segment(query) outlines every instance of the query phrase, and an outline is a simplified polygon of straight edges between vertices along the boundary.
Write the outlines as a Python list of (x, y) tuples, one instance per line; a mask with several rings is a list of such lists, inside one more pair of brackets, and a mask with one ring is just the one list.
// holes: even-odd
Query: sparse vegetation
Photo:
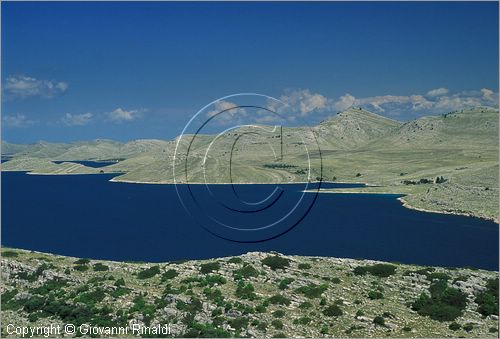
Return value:
[(269, 298), (268, 301), (271, 304), (286, 305), (286, 306), (290, 305), (291, 302), (290, 299), (282, 295), (278, 294)]
[(278, 286), (279, 289), (282, 290), (288, 289), (289, 285), (295, 280), (292, 278), (285, 278), (281, 280)]
[(319, 298), (322, 294), (328, 288), (326, 284), (317, 285), (313, 284), (309, 284), (310, 285), (300, 287), (296, 289), (296, 292), (300, 293), (307, 297), (308, 298)]
[(3, 251), (2, 253), (1, 251), (1, 256), (7, 258), (17, 257), (18, 255), (18, 253), (14, 251)]
[(202, 264), (200, 266), (200, 271), (202, 274), (206, 274), (211, 273), (220, 269), (220, 264), (217, 262), (212, 262), (208, 263)]
[(343, 312), (341, 308), (337, 305), (331, 305), (324, 309), (323, 312), (324, 315), (330, 317), (337, 317), (343, 315)]
[(485, 291), (478, 294), (475, 301), (478, 305), (478, 312), (485, 316), (494, 315), (498, 315), (499, 305), (499, 296), (498, 292), (499, 286), (499, 279), (497, 278), (495, 279), (491, 279), (487, 281), (487, 285)]
[(165, 281), (173, 279), (179, 275), (179, 273), (174, 269), (170, 269), (163, 273), (161, 279), (163, 281)]
[(93, 270), (96, 271), (108, 271), (109, 269), (109, 267), (108, 266), (101, 263), (97, 263), (93, 265)]
[(273, 256), (269, 256), (262, 260), (262, 264), (269, 267), (273, 270), (282, 269), (289, 267), (290, 261), (289, 259), (275, 255)]
[(373, 320), (373, 324), (384, 327), (386, 326), (385, 321), (385, 319), (384, 318), (380, 316), (376, 316)]
[(153, 277), (160, 273), (160, 269), (158, 265), (148, 268), (143, 270), (138, 273), (137, 276), (140, 279), (148, 279)]
[(423, 316), (428, 316), (432, 319), (440, 321), (451, 321), (462, 315), (466, 305), (466, 295), (459, 290), (448, 286), (446, 281), (440, 280), (431, 285), (429, 289), (430, 296), (426, 293), (422, 293), (418, 299), (412, 304), (412, 308), (419, 314)]
[(236, 277), (248, 278), (253, 277), (257, 277), (259, 276), (259, 272), (253, 266), (249, 264), (246, 264), (241, 268), (234, 271), (233, 274)]
[(386, 277), (390, 276), (394, 274), (397, 267), (391, 264), (373, 264), (375, 265), (367, 266), (359, 266), (354, 269), (353, 273), (356, 275), (364, 275), (368, 273), (369, 274), (380, 277)]
[[(277, 335), (306, 337), (317, 336), (342, 337), (384, 336), (388, 335), (417, 337), (430, 331), (438, 336), (474, 336), (485, 337), (497, 334), (498, 320), (479, 313), (492, 300), (484, 295), (495, 295), (496, 273), (478, 270), (420, 267), (412, 265), (393, 264), (397, 269), (381, 269), (347, 259), (324, 259), (278, 256), (291, 260), (288, 272), (257, 270), (265, 255), (254, 253), (242, 257), (242, 261), (229, 262), (230, 258), (217, 260), (220, 266), (214, 273), (201, 274), (201, 264), (212, 263), (192, 261), (174, 264), (114, 263), (102, 261), (75, 265), (89, 267), (84, 273), (64, 272), (66, 268), (75, 266), (74, 259), (62, 257), (44, 259), (40, 265), (40, 255), (19, 250), (19, 256), (1, 259), (10, 264), (10, 274), (1, 273), (5, 280), (5, 289), (1, 296), (2, 316), (35, 326), (49, 320), (115, 326), (122, 323), (125, 327), (131, 319), (140, 319), (146, 324), (155, 324), (167, 318), (179, 332), (175, 336), (268, 337)], [(473, 279), (484, 289), (466, 294), (451, 286), (453, 281), (469, 281)], [(310, 262), (314, 269), (309, 272), (298, 270), (298, 263)], [(364, 274), (356, 275), (352, 272), (354, 267), (364, 267)], [(104, 265), (108, 270), (93, 270), (97, 263)], [(144, 279), (139, 277), (145, 271), (154, 276)], [(461, 312), (462, 316), (449, 321), (450, 316)], [(463, 303), (475, 307), (460, 308)], [(430, 289), (422, 292), (423, 285)], [(479, 301), (476, 313), (475, 300)], [(333, 277), (339, 279), (335, 285)], [(390, 272), (389, 279), (383, 278)]]
[(369, 291), (368, 295), (369, 299), (374, 300), (379, 299), (383, 299), (383, 294), (381, 292), (377, 291)]

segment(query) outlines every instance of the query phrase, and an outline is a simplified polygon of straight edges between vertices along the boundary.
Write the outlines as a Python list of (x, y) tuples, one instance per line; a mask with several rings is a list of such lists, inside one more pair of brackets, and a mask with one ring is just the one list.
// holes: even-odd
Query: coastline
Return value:
[[(291, 184), (308, 184), (306, 183), (314, 184), (319, 183), (318, 181), (304, 182), (300, 182), (298, 181), (294, 182), (276, 183), (268, 182), (270, 183), (256, 182), (237, 182), (233, 183), (229, 182), (218, 183), (196, 182), (184, 182), (162, 181), (155, 182), (147, 181), (123, 180), (122, 179), (114, 180), (117, 178), (113, 178), (108, 181), (112, 182), (121, 183), (146, 184), (172, 185), (233, 185), (271, 185), (286, 184), (284, 185)], [(342, 183), (340, 182), (336, 182), (322, 181), (322, 183)], [(352, 184), (346, 182), (342, 184)]]
[[(320, 189), (318, 193), (341, 194), (370, 194), (377, 195), (375, 194), (394, 195), (401, 195), (396, 200), (400, 201), (403, 207), (423, 212), (432, 213), (446, 214), (453, 215), (458, 215), (470, 217), (477, 218), (489, 221), (493, 221), (495, 223), (500, 224), (498, 217), (489, 217), (477, 215), (471, 213), (456, 211), (436, 210), (423, 208), (414, 206), (403, 198), (411, 194), (407, 194), (409, 193), (380, 191), (381, 192), (369, 192), (349, 190), (335, 191), (331, 189)], [(375, 186), (367, 186), (368, 187), (377, 187)]]
[(404, 197), (400, 197), (396, 199), (401, 202), (403, 207), (424, 212), (437, 213), (443, 214), (458, 215), (473, 217), (489, 221), (492, 221), (498, 224), (500, 224), (498, 216), (497, 218), (493, 217), (488, 217), (475, 215), (471, 213), (455, 211), (438, 210), (424, 209), (426, 208), (417, 207), (413, 206), (405, 200), (404, 201)]
[(391, 264), (403, 266), (424, 267), (434, 267), (442, 269), (450, 269), (450, 268), (480, 272), (490, 272), (497, 273), (498, 271), (484, 268), (464, 266), (442, 266), (431, 264), (423, 264), (385, 260), (366, 258), (356, 258), (336, 256), (305, 255), (297, 254), (287, 254), (271, 250), (267, 251), (260, 250), (258, 251), (249, 251), (239, 254), (202, 258), (194, 258), (176, 259), (169, 261), (141, 261), (104, 259), (88, 257), (84, 257), (33, 250), (24, 248), (5, 246), (0, 246), (0, 260), (10, 258), (1, 255), (5, 251), (16, 251), (26, 255), (44, 255), (67, 259), (87, 259), (92, 261), (120, 265), (147, 265), (145, 266), (161, 265), (184, 264), (192, 262), (208, 262), (216, 260), (227, 260), (236, 257), (252, 257), (250, 256), (264, 257), (270, 255), (274, 255), (282, 257), (294, 259), (305, 258), (318, 258), (330, 261), (344, 263), (349, 265), (362, 263), (365, 264)]

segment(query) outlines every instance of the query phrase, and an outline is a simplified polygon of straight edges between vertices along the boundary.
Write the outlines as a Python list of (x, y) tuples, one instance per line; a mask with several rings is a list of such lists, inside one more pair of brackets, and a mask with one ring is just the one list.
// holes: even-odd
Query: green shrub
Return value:
[(385, 318), (390, 318), (395, 319), (395, 317), (392, 313), (388, 312), (385, 312), (381, 315)]
[(381, 326), (385, 326), (383, 327), (387, 326), (385, 324), (385, 320), (384, 318), (380, 316), (376, 316), (373, 320), (373, 323), (376, 325)]
[(76, 265), (85, 265), (91, 262), (90, 261), (89, 259), (79, 259), (73, 262)]
[(137, 274), (138, 279), (148, 279), (153, 277), (160, 273), (160, 267), (157, 265), (156, 265), (141, 271)]
[(250, 264), (246, 264), (241, 268), (234, 271), (233, 270), (233, 275), (236, 276), (240, 276), (244, 278), (254, 277), (258, 277), (259, 276), (259, 272), (251, 265)]
[(119, 286), (111, 293), (112, 297), (117, 298), (122, 297), (120, 296), (126, 295), (132, 291), (130, 288), (126, 288), (126, 287)]
[(231, 327), (237, 330), (240, 330), (247, 327), (249, 322), (249, 321), (247, 318), (243, 317), (238, 317), (228, 321)]
[(283, 322), (280, 320), (276, 319), (272, 321), (271, 324), (274, 328), (279, 330), (283, 329)]
[(495, 279), (489, 279), (487, 282), (486, 290), (482, 292), (477, 295), (475, 301), (478, 305), (477, 311), (483, 315), (486, 316), (494, 314), (494, 315), (498, 315), (499, 303), (499, 296), (498, 292), (499, 284), (499, 279), (497, 278)]
[(224, 300), (223, 299), (222, 293), (220, 289), (212, 288), (208, 288), (208, 287), (203, 290), (204, 295), (206, 296), (208, 300), (220, 301)]
[(88, 270), (89, 268), (88, 266), (84, 265), (75, 265), (73, 268), (74, 270), (83, 272)]
[(494, 333), (498, 332), (498, 328), (496, 327), (490, 327), (489, 329), (489, 333)]
[(341, 308), (337, 305), (332, 305), (323, 310), (323, 314), (330, 317), (335, 316), (335, 317), (343, 315), (343, 312)]
[(313, 284), (310, 284), (306, 286), (302, 286), (296, 289), (295, 291), (302, 294), (308, 298), (312, 299), (313, 298), (319, 298), (322, 294), (328, 288), (326, 284), (317, 285)]
[(292, 322), (295, 324), (302, 325), (308, 325), (312, 320), (311, 318), (307, 317), (301, 317), (296, 319)]
[(263, 322), (261, 322), (257, 325), (257, 329), (261, 331), (265, 331), (264, 332), (267, 330), (267, 326), (268, 326), (267, 322), (261, 321)]
[(312, 307), (313, 306), (310, 302), (306, 301), (304, 302), (302, 302), (299, 306), (300, 309), (307, 309)]
[(18, 253), (14, 251), (11, 251), (7, 250), (2, 252), (1, 251), (1, 256), (6, 258), (13, 257), (18, 257)]
[(201, 264), (200, 268), (200, 272), (203, 274), (206, 274), (211, 273), (220, 269), (220, 264), (217, 262), (209, 262), (211, 263)]
[(411, 332), (412, 330), (412, 328), (408, 326), (405, 326), (401, 329), (405, 332)]
[(245, 284), (242, 282), (240, 283), (239, 283), (235, 292), (235, 294), (238, 298), (245, 299), (253, 300), (257, 297), (255, 293), (254, 292), (254, 288), (252, 284), (248, 283), (249, 284)]
[(331, 282), (334, 284), (339, 284), (341, 281), (341, 279), (337, 277), (333, 277), (332, 279), (331, 277)]
[(241, 258), (237, 257), (233, 257), (229, 259), (228, 262), (229, 263), (239, 264), (243, 262), (243, 260)]
[(215, 326), (212, 324), (203, 324), (195, 322), (191, 322), (187, 331), (181, 336), (188, 338), (230, 338), (231, 334), (223, 329)]
[(125, 286), (125, 282), (123, 278), (120, 278), (116, 280), (114, 284), (114, 285), (118, 287), (121, 286)]
[(282, 295), (278, 294), (267, 299), (270, 304), (274, 304), (285, 305), (287, 306), (290, 305), (291, 301), (286, 297)]
[(418, 299), (411, 305), (412, 309), (422, 316), (428, 316), (432, 319), (440, 321), (452, 321), (461, 316), (466, 306), (466, 301), (467, 299), (466, 294), (457, 289), (448, 286), (446, 281), (440, 280), (432, 284), (429, 289), (431, 296), (423, 292)]
[(285, 278), (281, 280), (278, 286), (279, 289), (282, 290), (288, 289), (289, 284), (290, 284), (295, 280), (292, 278)]
[(280, 257), (280, 256), (275, 255), (273, 256), (269, 256), (265, 258), (262, 260), (262, 264), (267, 266), (271, 268), (272, 270), (283, 269), (287, 268), (290, 264), (290, 260), (289, 259)]
[(375, 265), (363, 266), (359, 266), (354, 269), (353, 272), (356, 275), (364, 275), (368, 273), (375, 276), (380, 277), (387, 277), (392, 275), (395, 274), (396, 266), (389, 264), (373, 264)]
[(274, 334), (272, 338), (287, 338), (286, 334), (282, 333), (284, 332), (279, 332), (275, 334)]
[(204, 278), (198, 281), (198, 284), (200, 287), (209, 286), (211, 287), (215, 285), (221, 285), (226, 283), (228, 281), (223, 276), (219, 275), (206, 275)]
[(1, 307), (2, 311), (9, 310), (16, 310), (22, 307), (20, 303), (16, 301), (14, 297), (17, 295), (18, 291), (17, 289), (12, 289), (14, 290), (4, 292), (1, 296)]
[(258, 305), (255, 307), (255, 311), (258, 313), (265, 313), (266, 311), (266, 306), (265, 306), (261, 304), (262, 305)]
[(93, 265), (93, 270), (96, 271), (108, 271), (109, 269), (109, 267), (108, 266), (101, 263), (97, 263)]
[(460, 329), (461, 327), (460, 325), (455, 322), (453, 322), (449, 325), (449, 329), (453, 331), (456, 331)]
[(189, 313), (194, 313), (198, 312), (202, 310), (202, 305), (201, 301), (197, 298), (193, 297), (189, 303), (184, 302), (181, 300), (177, 300), (176, 304), (176, 308), (182, 311), (185, 311)]
[(308, 263), (300, 263), (298, 266), (299, 269), (310, 269), (311, 267), (312, 266)]
[(170, 269), (163, 273), (161, 279), (162, 281), (166, 281), (174, 278), (178, 276), (180, 274), (174, 269)]
[(368, 295), (369, 299), (374, 300), (379, 299), (383, 299), (383, 294), (381, 292), (377, 291), (369, 291)]
[(35, 294), (45, 295), (60, 289), (66, 286), (67, 286), (67, 282), (64, 280), (60, 279), (56, 279), (54, 280), (50, 280), (46, 282), (42, 285), (36, 288), (30, 289), (30, 293)]
[(365, 313), (363, 312), (365, 311), (359, 310), (356, 312), (356, 317), (364, 316)]
[(285, 311), (281, 310), (277, 310), (272, 313), (273, 317), (277, 318), (281, 318), (285, 316)]
[(105, 297), (106, 295), (103, 289), (99, 288), (98, 288), (94, 290), (94, 291), (82, 293), (76, 298), (75, 297), (75, 301), (80, 302), (91, 305), (101, 302)]

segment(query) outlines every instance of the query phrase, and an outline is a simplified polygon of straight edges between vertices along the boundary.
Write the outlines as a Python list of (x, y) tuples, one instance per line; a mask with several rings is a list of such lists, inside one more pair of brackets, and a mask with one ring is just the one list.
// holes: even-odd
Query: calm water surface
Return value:
[[(319, 194), (311, 210), (301, 222), (287, 233), (275, 239), (259, 243), (237, 243), (218, 238), (200, 227), (184, 210), (173, 185), (158, 185), (113, 183), (108, 181), (113, 175), (82, 175), (48, 176), (29, 175), (19, 172), (2, 172), (2, 245), (7, 246), (74, 256), (100, 259), (163, 262), (172, 260), (209, 258), (241, 254), (250, 251), (276, 251), (287, 254), (363, 258), (429, 265), (464, 267), (468, 266), (498, 271), (498, 224), (476, 218), (416, 211), (402, 207), (396, 195), (350, 194)], [(274, 185), (237, 185), (237, 191), (246, 201), (258, 201), (274, 189)], [(291, 199), (301, 193), (302, 185), (283, 185), (287, 195)], [(217, 194), (227, 194), (227, 185), (212, 185), (211, 190)]]
[(70, 162), (80, 164), (88, 167), (97, 168), (108, 166), (114, 164), (118, 162), (114, 161), (78, 161), (74, 160), (76, 161), (53, 161), (53, 163), (58, 164), (60, 164), (64, 162)]

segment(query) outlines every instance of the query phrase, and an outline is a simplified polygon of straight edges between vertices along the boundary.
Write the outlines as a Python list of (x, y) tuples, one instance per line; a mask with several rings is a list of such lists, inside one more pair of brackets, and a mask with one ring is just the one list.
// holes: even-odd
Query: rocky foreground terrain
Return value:
[(139, 324), (147, 326), (170, 324), (171, 336), (180, 337), (398, 337), (498, 337), (498, 273), (473, 269), (438, 268), (347, 259), (293, 256), (255, 252), (235, 257), (156, 264), (115, 262), (72, 258), (14, 249), (3, 249), (1, 263), (2, 336), (9, 336), (6, 329), (8, 324), (31, 327), (54, 324), (90, 324), (103, 328)]

